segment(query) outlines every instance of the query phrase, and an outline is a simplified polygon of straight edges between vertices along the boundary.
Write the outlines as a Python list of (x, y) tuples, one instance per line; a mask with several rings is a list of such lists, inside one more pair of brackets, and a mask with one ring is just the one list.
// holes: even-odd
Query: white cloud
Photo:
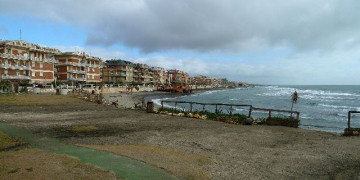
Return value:
[(358, 30), (360, 26), (360, 2), (356, 0), (339, 1), (335, 0), (285, 0), (257, 0), (253, 1), (243, 0), (227, 0), (223, 1), (213, 0), (183, 0), (179, 1), (157, 0), (104, 0), (100, 1), (92, 0), (49, 0), (45, 1), (39, 0), (0, 0), (2, 8), (2, 13), (31, 16), (63, 22), (84, 27), (89, 29), (88, 44), (103, 44), (107, 45), (120, 44), (137, 48), (145, 52), (150, 52), (175, 49), (185, 49), (203, 52), (216, 50), (227, 51), (242, 51), (259, 47), (271, 47), (287, 45), (298, 50), (329, 49), (335, 48), (339, 44), (349, 43), (358, 45), (360, 41)]
[[(196, 74), (202, 74), (256, 83), (273, 84), (360, 84), (358, 67), (360, 55), (360, 35), (358, 31), (360, 27), (360, 1), (354, 0), (341, 1), (337, 0), (275, 0), (271, 1), (265, 0), (226, 0), (222, 1), (212, 0), (183, 0), (179, 1), (159, 0), (105, 0), (101, 1), (89, 0), (50, 0), (46, 1), (38, 0), (0, 0), (1, 8), (1, 14), (29, 16), (79, 26), (88, 31), (87, 43), (101, 48), (85, 48), (87, 52), (105, 59), (119, 58), (144, 62), (152, 65), (183, 70)], [(280, 54), (268, 59), (266, 55), (260, 61), (229, 61), (200, 59), (196, 55), (206, 54), (215, 52), (219, 54), (232, 54), (273, 52), (280, 47), (293, 50), (288, 55)], [(105, 49), (112, 45), (119, 45), (129, 48), (134, 48), (146, 53), (143, 58), (134, 58), (131, 54)], [(180, 50), (193, 52), (192, 56), (181, 58), (171, 55), (161, 55)], [(151, 57), (150, 51), (160, 55), (155, 57)], [(71, 52), (75, 47), (70, 47)]]

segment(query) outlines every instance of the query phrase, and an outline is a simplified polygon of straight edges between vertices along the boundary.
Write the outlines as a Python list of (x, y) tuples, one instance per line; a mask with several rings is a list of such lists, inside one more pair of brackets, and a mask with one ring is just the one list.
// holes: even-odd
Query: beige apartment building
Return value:
[(144, 64), (143, 64), (137, 63), (139, 64), (135, 64), (134, 69), (134, 83), (139, 84), (153, 84), (154, 82), (153, 76), (153, 72), (150, 71), (150, 67), (148, 65)]
[(158, 67), (151, 67), (150, 70), (152, 73), (153, 80), (154, 84), (159, 85), (163, 85), (168, 84), (168, 79), (167, 79), (168, 77), (167, 72), (164, 68)]
[(103, 81), (106, 83), (117, 83), (132, 84), (134, 80), (134, 64), (131, 62), (123, 60), (110, 60), (106, 61), (106, 66), (103, 70)]

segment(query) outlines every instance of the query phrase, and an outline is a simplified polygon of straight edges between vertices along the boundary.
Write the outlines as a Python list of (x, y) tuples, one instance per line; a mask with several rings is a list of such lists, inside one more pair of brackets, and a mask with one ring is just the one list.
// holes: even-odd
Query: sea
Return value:
[[(356, 85), (309, 85), (305, 86), (257, 86), (245, 88), (228, 89), (208, 91), (182, 96), (152, 100), (158, 105), (160, 105), (161, 100), (183, 101), (210, 103), (248, 104), (255, 107), (286, 110), (290, 110), (292, 105), (291, 96), (294, 91), (297, 91), (299, 97), (297, 102), (292, 109), (300, 112), (300, 128), (316, 130), (339, 133), (342, 133), (347, 126), (348, 118), (348, 111), (353, 110), (360, 111), (360, 86)], [(238, 113), (247, 115), (249, 112), (249, 107), (231, 107), (221, 106), (217, 108), (224, 113)], [(352, 114), (351, 127), (360, 127), (360, 114)], [(251, 115), (256, 118), (267, 118), (268, 112), (254, 111)], [(186, 104), (177, 104), (177, 109), (188, 110), (190, 107)], [(192, 109), (201, 111), (204, 107), (200, 105), (194, 105)], [(272, 116), (289, 116), (289, 114), (283, 113), (273, 113)], [(214, 105), (205, 107), (207, 111), (215, 111)], [(166, 107), (174, 108), (174, 103), (164, 103)]]

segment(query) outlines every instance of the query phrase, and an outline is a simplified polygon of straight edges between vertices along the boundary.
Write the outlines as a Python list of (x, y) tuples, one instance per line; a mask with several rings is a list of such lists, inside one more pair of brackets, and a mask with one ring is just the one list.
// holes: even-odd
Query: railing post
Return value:
[(203, 104), (203, 112), (205, 112), (205, 104)]
[(216, 115), (218, 112), (217, 107), (217, 103), (215, 106), (216, 106), (215, 113)]
[(248, 117), (250, 118), (252, 113), (252, 107), (251, 105), (249, 109), (249, 113)]
[(162, 100), (161, 102), (161, 106), (162, 110), (164, 109), (164, 105)]
[(350, 125), (351, 117), (351, 111), (349, 111), (348, 114), (348, 129), (350, 129)]
[(190, 103), (190, 112), (192, 112), (193, 108), (193, 103)]
[(269, 110), (269, 119), (271, 119), (271, 110)]
[(232, 107), (234, 106), (230, 106), (230, 115), (232, 115), (232, 110), (233, 108)]
[(298, 111), (297, 114), (296, 119), (299, 120), (300, 116), (299, 118), (300, 114)]
[(177, 102), (175, 102), (175, 111), (177, 107)]

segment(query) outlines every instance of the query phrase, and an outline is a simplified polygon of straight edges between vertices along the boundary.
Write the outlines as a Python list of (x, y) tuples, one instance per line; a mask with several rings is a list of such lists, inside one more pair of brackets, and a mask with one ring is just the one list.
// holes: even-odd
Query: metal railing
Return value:
[(32, 78), (29, 76), (19, 75), (17, 76), (3, 75), (2, 74), (1, 79), (24, 79), (29, 80)]
[(45, 61), (54, 62), (55, 60), (55, 58), (51, 57), (47, 58), (43, 58), (27, 56), (20, 55), (22, 54), (16, 55), (8, 53), (0, 53), (0, 57), (3, 58), (10, 59), (14, 59), (28, 61), (26, 60), (37, 61)]
[(271, 118), (272, 116), (272, 112), (276, 112), (287, 113), (291, 115), (292, 118), (292, 114), (296, 114), (295, 120), (299, 120), (300, 116), (300, 112), (296, 111), (291, 111), (275, 109), (262, 108), (258, 108), (248, 104), (236, 104), (216, 103), (202, 103), (196, 102), (180, 101), (176, 101), (162, 100), (161, 103), (161, 108), (164, 109), (164, 103), (174, 103), (174, 108), (176, 109), (178, 104), (188, 104), (191, 106), (190, 107), (189, 111), (192, 112), (193, 110), (193, 105), (202, 105), (202, 110), (205, 111), (205, 106), (215, 106), (215, 113), (216, 113), (220, 112), (218, 111), (221, 106), (226, 106), (230, 107), (230, 114), (231, 116), (233, 107), (249, 107), (248, 117), (251, 117), (252, 112), (255, 111), (267, 111), (268, 113), (268, 117)]
[(26, 70), (30, 70), (31, 68), (31, 66), (16, 65), (6, 65), (2, 64), (1, 63), (0, 68), (9, 69), (13, 69)]
[(351, 129), (351, 114), (360, 114), (360, 111), (348, 111), (348, 129)]

